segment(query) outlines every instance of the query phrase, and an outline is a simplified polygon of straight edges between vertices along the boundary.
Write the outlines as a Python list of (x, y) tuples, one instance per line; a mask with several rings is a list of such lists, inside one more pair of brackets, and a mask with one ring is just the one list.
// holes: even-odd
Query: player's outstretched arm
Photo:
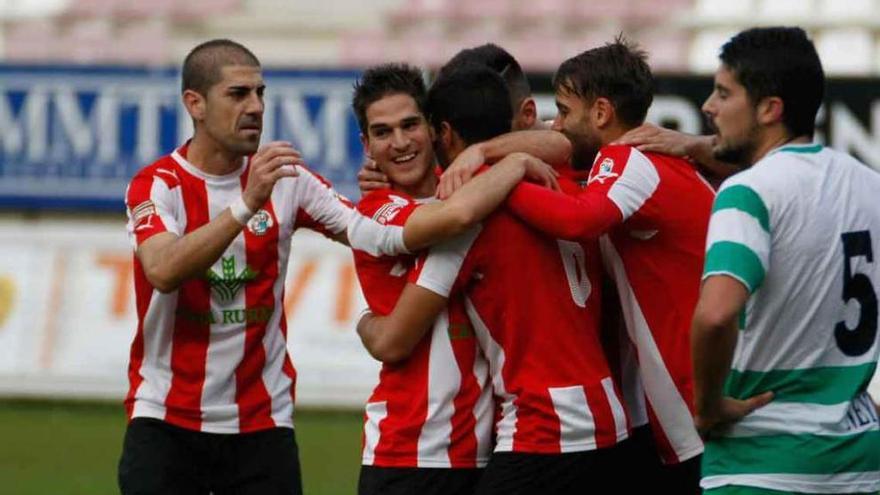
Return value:
[(512, 212), (532, 227), (558, 239), (575, 240), (598, 237), (623, 220), (622, 214), (618, 207), (606, 196), (605, 192), (589, 186), (578, 196), (568, 195), (532, 184), (522, 183), (515, 188), (509, 197), (507, 205)]
[(289, 143), (273, 142), (261, 148), (251, 159), (247, 186), (239, 200), (210, 222), (181, 237), (169, 232), (157, 234), (147, 239), (138, 246), (136, 254), (143, 267), (148, 281), (161, 292), (169, 292), (178, 288), (184, 281), (203, 274), (221, 255), (240, 232), (247, 221), (268, 199), (276, 182), (283, 177), (293, 177), (298, 174), (292, 165), (301, 163), (301, 156)]
[(716, 137), (712, 135), (693, 135), (665, 128), (650, 123), (646, 123), (629, 131), (617, 140), (614, 144), (634, 146), (639, 150), (645, 152), (654, 152), (688, 158), (697, 164), (703, 173), (717, 179), (723, 179), (740, 171), (735, 165), (715, 159), (712, 151)]
[(704, 281), (692, 321), (691, 338), (695, 388), (695, 422), (698, 430), (704, 435), (718, 424), (736, 421), (772, 400), (773, 393), (768, 391), (756, 396), (743, 400), (723, 396), (723, 384), (729, 372), (738, 337), (738, 316), (745, 306), (749, 296), (748, 290), (742, 282), (728, 275), (711, 275)]
[(369, 312), (362, 317), (357, 326), (357, 331), (365, 347), (374, 358), (385, 363), (395, 363), (408, 358), (417, 344), (431, 327), (438, 315), (446, 305), (447, 298), (412, 283), (407, 283), (393, 311), (388, 316), (377, 316)]
[(445, 201), (424, 205), (416, 209), (407, 220), (403, 232), (405, 246), (411, 253), (460, 234), (485, 218), (503, 202), (513, 188), (524, 178), (534, 181), (552, 189), (558, 189), (557, 175), (551, 166), (537, 158), (525, 153), (512, 153), (462, 187)]
[(550, 130), (530, 130), (507, 133), (485, 142), (473, 144), (460, 153), (444, 173), (438, 186), (437, 194), (440, 199), (447, 198), (471, 179), (475, 172), (483, 165), (495, 163), (512, 153), (521, 152), (529, 154), (551, 165), (559, 165), (568, 163), (571, 156), (571, 142), (561, 133)]

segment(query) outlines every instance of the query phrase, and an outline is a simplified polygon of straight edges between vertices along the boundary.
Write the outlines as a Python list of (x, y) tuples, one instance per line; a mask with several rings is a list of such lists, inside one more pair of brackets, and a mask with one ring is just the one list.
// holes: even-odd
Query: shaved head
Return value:
[(226, 66), (237, 65), (260, 67), (260, 62), (252, 52), (239, 43), (226, 39), (215, 39), (201, 44), (192, 49), (184, 60), (182, 72), (182, 91), (192, 90), (202, 95), (206, 95), (209, 89), (215, 84), (221, 80), (221, 69)]

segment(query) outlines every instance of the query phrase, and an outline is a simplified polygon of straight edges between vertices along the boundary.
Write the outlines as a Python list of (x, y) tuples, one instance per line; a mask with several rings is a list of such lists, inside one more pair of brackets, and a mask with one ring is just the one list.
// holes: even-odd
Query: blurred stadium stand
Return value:
[(510, 49), (529, 71), (552, 71), (561, 60), (623, 32), (650, 50), (653, 67), (660, 73), (692, 72), (709, 73), (715, 69), (719, 44), (740, 28), (752, 25), (799, 24), (810, 30), (830, 75), (877, 75), (880, 71), (880, 0), (528, 0), (379, 0), (371, 2), (352, 0), (325, 0), (321, 2), (291, 2), (283, 0), (153, 0), (0, 0), (0, 60), (46, 63), (69, 62), (153, 65), (176, 64), (196, 41), (213, 37), (232, 37), (252, 47), (269, 66), (360, 67), (396, 59), (435, 68), (461, 47), (494, 41)]

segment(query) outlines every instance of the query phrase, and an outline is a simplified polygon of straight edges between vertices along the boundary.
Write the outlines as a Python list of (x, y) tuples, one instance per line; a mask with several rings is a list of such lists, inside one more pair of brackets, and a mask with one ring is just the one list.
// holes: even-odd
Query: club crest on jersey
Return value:
[(248, 230), (255, 235), (260, 236), (265, 235), (268, 230), (275, 224), (270, 214), (265, 209), (261, 209), (248, 221), (247, 226)]
[(591, 177), (588, 182), (598, 181), (603, 184), (606, 179), (617, 177), (620, 175), (613, 171), (614, 167), (614, 162), (612, 158), (606, 156), (599, 165), (598, 169), (595, 175)]

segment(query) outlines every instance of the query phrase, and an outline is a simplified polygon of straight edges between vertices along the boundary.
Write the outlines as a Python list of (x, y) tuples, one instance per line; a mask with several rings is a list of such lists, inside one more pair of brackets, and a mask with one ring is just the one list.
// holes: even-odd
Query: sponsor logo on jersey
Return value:
[(230, 256), (221, 258), (222, 275), (218, 274), (211, 269), (208, 269), (205, 276), (209, 284), (221, 301), (228, 301), (232, 300), (241, 288), (247, 283), (253, 280), (257, 277), (258, 273), (246, 265), (240, 272), (236, 273), (235, 256)]
[(274, 224), (272, 217), (265, 209), (261, 209), (248, 221), (247, 226), (248, 230), (255, 235), (259, 236), (263, 236)]
[(450, 340), (464, 339), (469, 338), (473, 338), (475, 334), (471, 325), (465, 321), (461, 323), (450, 323), (448, 329), (448, 333)]
[(136, 231), (151, 227), (151, 222), (152, 216), (158, 214), (154, 204), (151, 200), (146, 200), (133, 208), (131, 211), (132, 222)]
[(178, 308), (176, 313), (178, 317), (190, 321), (202, 324), (259, 324), (268, 322), (271, 317), (274, 309), (270, 307), (255, 307), (257, 308), (237, 309), (231, 309), (221, 310), (219, 314), (209, 311), (194, 311), (184, 308)]
[(592, 183), (593, 181), (597, 181), (603, 184), (606, 179), (617, 177), (620, 175), (613, 171), (615, 163), (611, 157), (605, 157), (599, 165), (598, 169), (595, 175), (589, 178), (588, 183)]

